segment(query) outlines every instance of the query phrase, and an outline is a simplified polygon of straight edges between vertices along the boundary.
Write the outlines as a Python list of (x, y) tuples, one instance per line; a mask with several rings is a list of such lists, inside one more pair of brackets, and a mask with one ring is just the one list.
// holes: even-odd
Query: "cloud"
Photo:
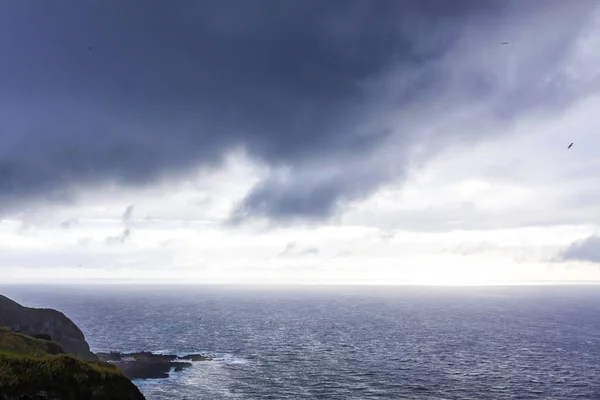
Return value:
[[(576, 263), (547, 264), (548, 256), (564, 249), (576, 239), (590, 236), (595, 230), (591, 227), (571, 226), (537, 227), (514, 229), (470, 230), (446, 232), (430, 232), (396, 229), (394, 238), (381, 238), (382, 230), (375, 227), (321, 224), (310, 226), (279, 227), (260, 234), (249, 223), (238, 229), (225, 229), (219, 225), (161, 218), (149, 221), (137, 220), (134, 233), (126, 240), (121, 217), (124, 205), (130, 199), (108, 196), (114, 202), (105, 206), (104, 215), (96, 215), (96, 203), (89, 204), (87, 211), (79, 206), (69, 214), (79, 216), (80, 222), (75, 229), (62, 229), (53, 221), (39, 222), (36, 236), (19, 233), (20, 220), (0, 220), (0, 269), (5, 282), (66, 282), (76, 278), (80, 282), (92, 283), (101, 278), (129, 278), (139, 283), (147, 279), (155, 282), (208, 283), (328, 283), (365, 284), (374, 282), (384, 284), (414, 282), (469, 283), (482, 281), (581, 280), (600, 280), (600, 269), (595, 266)], [(149, 201), (157, 201), (156, 197), (150, 193), (147, 198), (140, 199), (139, 211), (144, 214)], [(284, 258), (275, 256), (287, 247), (292, 249)], [(107, 246), (106, 237), (114, 237), (111, 244)], [(170, 204), (168, 196), (161, 204)]]
[[(5, 105), (0, 112), (0, 212), (18, 209), (27, 201), (71, 202), (78, 187), (108, 183), (137, 187), (197, 167), (218, 167), (229, 150), (244, 148), (252, 159), (267, 166), (270, 172), (254, 186), (232, 215), (241, 219), (260, 215), (281, 220), (293, 218), (323, 219), (331, 215), (340, 204), (365, 197), (385, 183), (405, 176), (410, 167), (456, 141), (485, 138), (502, 132), (502, 126), (531, 111), (555, 112), (594, 90), (592, 69), (570, 62), (580, 34), (586, 27), (596, 3), (469, 1), (308, 1), (297, 2), (228, 0), (217, 2), (184, 2), (180, 8), (159, 1), (137, 2), (117, 5), (85, 2), (70, 5), (40, 1), (34, 6), (16, 1), (3, 7), (0, 23), (14, 40), (0, 41), (4, 61), (0, 69), (1, 102)], [(509, 39), (511, 46), (499, 45)]]
[(134, 205), (130, 205), (126, 207), (121, 219), (124, 229), (121, 234), (112, 236), (105, 237), (105, 243), (109, 245), (122, 244), (129, 240), (132, 234), (132, 229), (130, 226), (129, 222), (134, 209)]
[(299, 256), (315, 256), (320, 254), (320, 250), (316, 247), (311, 247), (301, 251), (298, 255)]
[(304, 248), (298, 248), (298, 244), (295, 242), (289, 242), (286, 246), (283, 251), (278, 254), (277, 258), (288, 257), (294, 257), (294, 258), (314, 255), (318, 255), (320, 252), (319, 248), (312, 246)]
[(281, 253), (279, 253), (278, 257), (283, 257), (287, 255), (296, 247), (296, 243), (294, 242), (289, 242)]
[[(412, 172), (406, 181), (383, 186), (364, 201), (353, 203), (345, 207), (341, 224), (376, 226), (385, 229), (407, 229), (419, 231), (486, 230), (534, 226), (573, 225), (589, 226), (600, 225), (600, 177), (597, 173), (600, 163), (593, 150), (600, 145), (600, 121), (594, 116), (600, 104), (600, 96), (595, 96), (577, 102), (564, 113), (551, 116), (534, 115), (522, 120), (503, 135), (490, 140), (477, 143), (462, 143), (451, 146), (430, 159), (426, 166)], [(566, 149), (571, 140), (581, 145), (576, 148)]]
[(131, 230), (130, 228), (126, 228), (120, 235), (107, 237), (105, 241), (108, 244), (114, 244), (123, 243), (130, 238), (131, 234)]
[(128, 223), (130, 219), (134, 209), (134, 205), (129, 205), (123, 214), (122, 219), (124, 224), (126, 224)]
[(60, 223), (59, 226), (63, 229), (69, 229), (79, 224), (79, 220), (76, 218), (71, 218)]
[(584, 239), (576, 241), (567, 247), (558, 258), (564, 261), (581, 261), (595, 263), (600, 263), (600, 235), (593, 235)]

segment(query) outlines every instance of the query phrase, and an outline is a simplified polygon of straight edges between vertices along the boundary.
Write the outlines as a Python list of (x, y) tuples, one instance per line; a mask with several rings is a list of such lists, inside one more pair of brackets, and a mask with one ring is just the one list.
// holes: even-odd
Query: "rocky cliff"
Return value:
[(97, 358), (91, 351), (82, 331), (67, 317), (62, 313), (56, 310), (50, 309), (41, 309), (25, 307), (0, 294), (0, 326), (5, 326), (16, 332), (20, 332), (27, 335), (41, 337), (52, 340), (57, 343), (69, 354), (85, 360), (97, 360)]
[(54, 342), (35, 338), (22, 334), (16, 333), (5, 327), (0, 327), (0, 400), (80, 400), (84, 399), (97, 400), (145, 400), (139, 389), (115, 366), (101, 361), (85, 361), (66, 354), (60, 345)]
[(74, 323), (61, 312), (51, 309), (36, 309), (23, 306), (0, 294), (0, 400), (145, 400), (139, 390), (121, 371), (116, 365), (101, 361), (91, 352), (82, 332)]

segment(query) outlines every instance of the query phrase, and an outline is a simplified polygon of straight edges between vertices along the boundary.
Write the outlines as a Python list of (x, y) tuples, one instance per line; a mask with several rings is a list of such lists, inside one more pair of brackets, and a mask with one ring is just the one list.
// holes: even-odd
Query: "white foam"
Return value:
[(213, 359), (213, 361), (220, 362), (227, 364), (246, 364), (250, 362), (247, 359), (227, 353), (223, 353), (221, 354), (214, 354), (212, 355)]

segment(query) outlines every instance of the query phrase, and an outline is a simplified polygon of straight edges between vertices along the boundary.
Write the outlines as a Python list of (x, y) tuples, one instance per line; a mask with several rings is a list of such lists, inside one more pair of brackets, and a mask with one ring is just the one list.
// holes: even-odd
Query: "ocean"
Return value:
[(600, 286), (444, 287), (289, 287), (161, 286), (1, 286), (0, 292), (23, 305), (58, 309), (72, 319), (84, 332), (93, 351), (149, 351), (180, 354), (201, 352), (215, 355), (215, 361), (201, 362), (166, 379), (135, 381), (147, 399), (462, 399), (600, 399)]

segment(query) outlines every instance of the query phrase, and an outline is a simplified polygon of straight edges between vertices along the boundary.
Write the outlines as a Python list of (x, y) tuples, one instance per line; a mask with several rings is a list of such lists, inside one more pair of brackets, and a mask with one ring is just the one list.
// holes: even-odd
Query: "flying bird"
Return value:
[(571, 143), (568, 147), (569, 150), (573, 145), (573, 143)]
[(505, 45), (511, 43), (509, 42), (502, 42), (502, 45)]

